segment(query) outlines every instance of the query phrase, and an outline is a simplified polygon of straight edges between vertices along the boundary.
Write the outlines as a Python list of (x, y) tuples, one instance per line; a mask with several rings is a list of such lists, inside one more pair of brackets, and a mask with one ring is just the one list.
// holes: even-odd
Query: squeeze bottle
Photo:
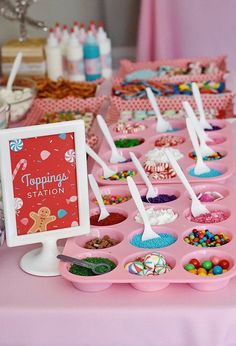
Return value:
[(102, 77), (107, 79), (111, 78), (112, 74), (112, 67), (111, 48), (111, 41), (107, 36), (107, 35), (102, 26), (99, 26), (97, 33), (97, 39), (99, 46), (101, 58), (101, 63)]
[(95, 37), (92, 32), (89, 29), (85, 43), (83, 47), (85, 64), (85, 70), (86, 80), (88, 81), (92, 81), (101, 78), (101, 66), (100, 57), (99, 46)]
[(68, 79), (72, 81), (84, 81), (85, 79), (84, 70), (83, 51), (82, 47), (79, 43), (72, 27), (70, 37), (68, 42), (67, 51), (67, 61)]
[(63, 76), (66, 80), (68, 78), (67, 63), (67, 47), (69, 39), (69, 35), (67, 27), (67, 25), (64, 25), (63, 28), (62, 32), (62, 36), (60, 44), (60, 48), (62, 57), (63, 71)]
[(62, 56), (61, 53), (60, 47), (58, 43), (57, 38), (55, 37), (53, 28), (51, 28), (49, 34), (49, 36), (47, 40), (47, 44), (45, 48), (46, 55), (47, 71), (48, 76), (50, 80), (56, 81), (58, 78), (63, 76)]

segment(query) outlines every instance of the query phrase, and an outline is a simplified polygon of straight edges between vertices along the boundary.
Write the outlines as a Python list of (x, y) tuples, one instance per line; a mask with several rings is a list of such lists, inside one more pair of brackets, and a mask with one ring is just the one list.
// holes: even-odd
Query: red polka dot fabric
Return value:
[[(30, 126), (38, 124), (40, 120), (44, 115), (46, 113), (65, 111), (71, 110), (74, 111), (79, 110), (82, 112), (87, 112), (85, 111), (91, 112), (97, 114), (103, 103), (107, 98), (106, 96), (100, 96), (92, 98), (85, 99), (81, 99), (73, 97), (68, 97), (60, 100), (46, 99), (36, 99), (27, 115), (27, 117), (21, 121), (16, 123), (11, 123), (9, 127), (19, 127)], [(93, 127), (87, 134), (86, 139), (87, 143), (93, 148), (95, 147), (98, 141), (97, 136), (93, 132)]]
[[(139, 70), (146, 69), (150, 69), (155, 70), (161, 66), (168, 66), (184, 68), (191, 62), (200, 62), (202, 66), (206, 66), (213, 62), (216, 63), (220, 70), (217, 74), (207, 74), (185, 75), (181, 75), (170, 77), (168, 77), (168, 82), (173, 83), (186, 83), (194, 81), (203, 82), (211, 80), (212, 81), (217, 82), (222, 80), (226, 71), (226, 56), (218, 56), (220, 57), (212, 58), (207, 57), (199, 58), (184, 59), (168, 60), (163, 60), (144, 62), (133, 62), (129, 60), (125, 59), (120, 61), (120, 67), (117, 78), (114, 78), (114, 83), (120, 83), (124, 78), (127, 74)], [(155, 77), (150, 80), (157, 81), (161, 81), (166, 80), (166, 77)]]
[[(230, 92), (226, 92), (228, 93), (224, 93), (216, 95), (207, 95), (201, 94), (204, 108), (209, 109), (224, 110), (229, 108), (232, 109), (232, 105), (234, 94)], [(172, 97), (165, 97), (161, 96), (156, 98), (160, 109), (162, 112), (171, 109), (179, 110), (182, 109), (182, 101), (188, 101), (194, 109), (196, 106), (193, 96), (183, 95), (177, 95)], [(135, 99), (126, 101), (116, 96), (112, 96), (112, 104), (116, 107), (119, 112), (125, 110), (133, 110), (131, 111), (140, 110), (151, 110), (152, 108), (148, 99)]]

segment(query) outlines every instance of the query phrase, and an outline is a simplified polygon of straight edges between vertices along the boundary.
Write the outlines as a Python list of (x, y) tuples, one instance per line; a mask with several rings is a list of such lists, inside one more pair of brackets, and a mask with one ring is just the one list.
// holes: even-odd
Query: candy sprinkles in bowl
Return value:
[[(232, 210), (235, 200), (236, 192), (233, 186), (227, 181), (234, 169), (234, 157), (232, 151), (231, 131), (226, 121), (212, 120), (211, 123), (221, 128), (215, 135), (214, 128), (208, 135), (214, 142), (207, 143), (216, 155), (213, 159), (210, 154), (207, 160), (202, 159), (211, 173), (207, 177), (200, 174), (193, 174), (197, 161), (194, 156), (190, 157), (189, 153), (196, 153), (185, 126), (185, 121), (182, 121), (181, 132), (156, 134), (156, 119), (150, 119), (142, 123), (146, 126), (136, 134), (123, 126), (120, 133), (114, 125), (109, 129), (113, 138), (145, 138), (140, 146), (120, 149), (121, 154), (131, 158), (131, 162), (113, 164), (109, 162), (111, 152), (106, 143), (102, 143), (98, 153), (104, 160), (111, 171), (116, 173), (105, 179), (100, 168), (95, 163), (93, 172), (109, 215), (100, 221), (98, 204), (93, 194), (90, 195), (91, 233), (67, 240), (64, 252), (74, 258), (90, 258), (111, 260), (115, 265), (113, 269), (100, 275), (82, 276), (76, 268), (65, 262), (60, 262), (60, 270), (63, 277), (71, 282), (77, 289), (90, 292), (104, 290), (113, 284), (126, 283), (143, 292), (157, 291), (165, 288), (172, 284), (182, 283), (189, 284), (192, 288), (202, 291), (212, 291), (225, 287), (236, 274), (235, 258), (236, 239), (235, 234), (236, 215)], [(152, 176), (158, 172), (158, 168), (172, 173), (167, 179), (156, 179)], [(128, 187), (131, 178), (135, 184), (140, 199), (134, 198)], [(150, 179), (151, 186), (143, 176), (137, 161)], [(185, 178), (180, 173), (180, 169)], [(215, 175), (216, 170), (219, 174)]]
[[(155, 128), (156, 124), (156, 119), (150, 119), (140, 124), (145, 124), (145, 129), (137, 133), (131, 133), (119, 134), (113, 124), (110, 128), (110, 132), (115, 147), (114, 141), (122, 139), (130, 139), (129, 145), (134, 140), (144, 140), (141, 145), (115, 148), (124, 159), (116, 164), (111, 164), (110, 160), (112, 153), (104, 139), (102, 142), (98, 154), (115, 174), (105, 178), (97, 163), (94, 165), (92, 171), (98, 183), (102, 185), (126, 185), (128, 176), (132, 176), (137, 184), (143, 184), (143, 179), (137, 171), (131, 161), (129, 153), (132, 152), (136, 155), (146, 172), (146, 174), (154, 185), (159, 184), (172, 184), (179, 183), (179, 180), (165, 153), (166, 148), (169, 148), (191, 183), (218, 182), (224, 182), (233, 174), (235, 163), (235, 158), (233, 155), (229, 124), (222, 120), (212, 120), (211, 123), (222, 127), (221, 131), (210, 131), (209, 134), (202, 130), (209, 148), (208, 155), (202, 155), (203, 161), (209, 170), (203, 173), (196, 172), (195, 167), (197, 162), (193, 145), (184, 120), (170, 120), (169, 122), (172, 127), (178, 126), (181, 130), (177, 133), (157, 133)], [(200, 148), (202, 154), (206, 152), (202, 142)], [(135, 121), (129, 121), (130, 126), (136, 123)]]

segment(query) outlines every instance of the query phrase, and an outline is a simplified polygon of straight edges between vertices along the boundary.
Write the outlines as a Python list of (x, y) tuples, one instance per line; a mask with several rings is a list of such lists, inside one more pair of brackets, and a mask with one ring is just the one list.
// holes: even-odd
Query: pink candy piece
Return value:
[(208, 194), (204, 194), (198, 199), (202, 202), (212, 202), (216, 199), (214, 197)]
[(211, 212), (207, 214), (203, 214), (199, 216), (195, 217), (191, 214), (188, 215), (187, 218), (190, 221), (198, 223), (218, 223), (223, 221), (227, 219), (228, 216), (227, 215), (224, 211), (220, 210), (212, 210)]
[(208, 191), (210, 192), (206, 192), (198, 194), (198, 199), (202, 202), (211, 202), (218, 201), (224, 198), (220, 193), (212, 191), (213, 192)]
[(208, 142), (207, 140), (207, 144), (209, 145), (216, 144), (214, 145), (219, 144), (220, 144), (224, 142), (225, 141), (223, 137), (218, 137), (220, 138), (212, 138), (214, 142), (209, 142), (211, 141)]
[(115, 126), (115, 131), (119, 133), (128, 134), (137, 133), (137, 132), (145, 130), (146, 127), (143, 125), (139, 123), (133, 123), (135, 124), (129, 123), (117, 123), (116, 128)]
[(210, 259), (213, 265), (218, 265), (219, 261), (220, 261), (220, 258), (216, 256), (212, 256)]
[(155, 146), (160, 147), (169, 147), (176, 146), (180, 144), (184, 143), (185, 139), (182, 137), (171, 135), (165, 135), (167, 136), (162, 136), (158, 138), (155, 142)]

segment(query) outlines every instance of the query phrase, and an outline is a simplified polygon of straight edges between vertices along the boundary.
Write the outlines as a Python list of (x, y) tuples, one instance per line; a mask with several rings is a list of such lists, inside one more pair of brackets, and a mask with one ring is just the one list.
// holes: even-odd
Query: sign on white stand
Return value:
[(31, 251), (22, 257), (20, 265), (25, 272), (35, 275), (44, 276), (52, 276), (59, 275), (57, 256), (59, 252), (56, 242), (61, 239), (89, 233), (90, 228), (89, 221), (89, 211), (85, 138), (84, 122), (80, 120), (70, 122), (10, 129), (0, 131), (0, 163), (4, 208), (7, 246), (15, 246), (42, 242), (41, 247)]

